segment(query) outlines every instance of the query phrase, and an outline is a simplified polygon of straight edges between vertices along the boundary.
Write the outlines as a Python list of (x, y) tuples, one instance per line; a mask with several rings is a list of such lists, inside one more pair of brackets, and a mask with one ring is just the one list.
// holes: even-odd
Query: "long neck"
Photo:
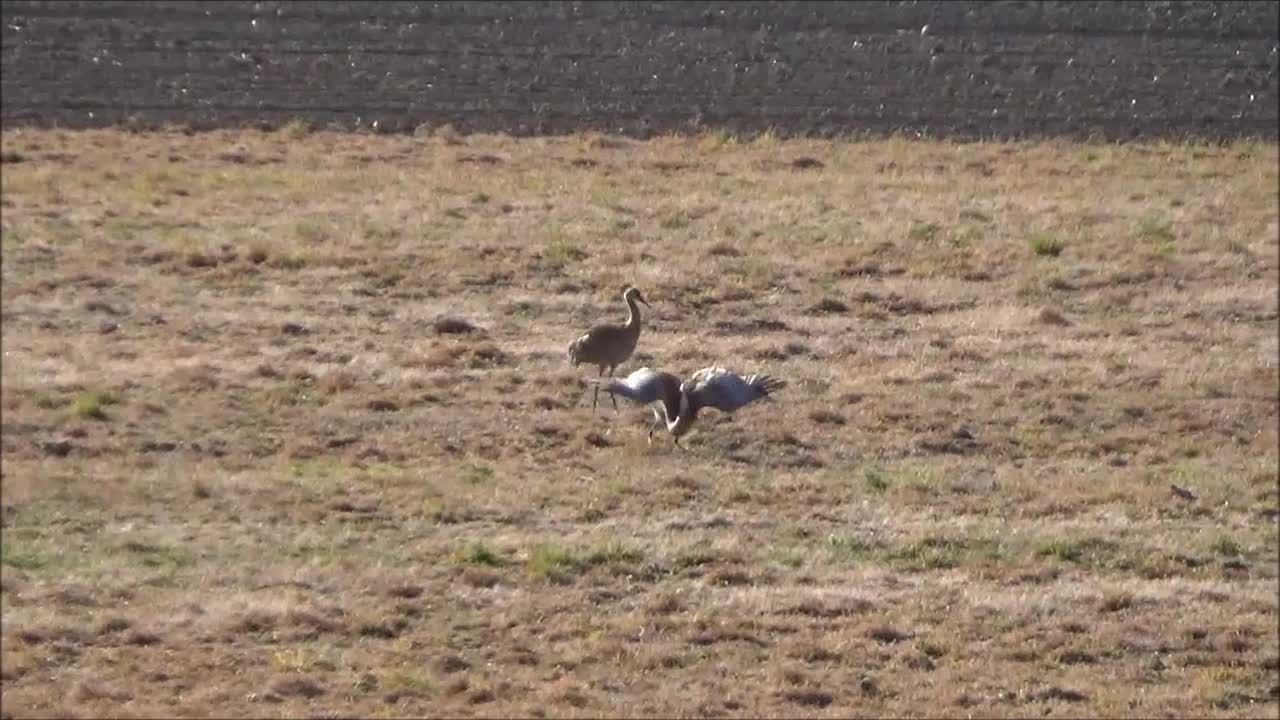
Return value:
[(691, 427), (696, 417), (699, 407), (691, 403), (687, 393), (681, 392), (680, 397), (679, 413), (674, 419), (670, 418), (667, 419), (667, 429), (674, 436), (678, 437), (684, 435)]
[(633, 298), (625, 295), (624, 299), (628, 306), (629, 312), (626, 327), (634, 331), (638, 331), (641, 325), (641, 317), (637, 301)]

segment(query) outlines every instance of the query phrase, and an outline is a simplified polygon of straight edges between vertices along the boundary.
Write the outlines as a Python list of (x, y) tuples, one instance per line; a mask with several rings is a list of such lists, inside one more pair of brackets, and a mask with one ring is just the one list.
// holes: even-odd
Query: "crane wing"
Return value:
[(669, 373), (654, 370), (646, 367), (633, 371), (623, 380), (612, 380), (603, 385), (603, 389), (642, 403), (662, 402), (667, 408), (670, 417), (674, 417), (679, 408), (679, 379)]
[(701, 407), (713, 407), (725, 412), (732, 412), (756, 400), (767, 397), (773, 392), (781, 389), (787, 385), (785, 380), (761, 374), (754, 374), (744, 377), (724, 368), (718, 367), (709, 367), (696, 372), (681, 388), (689, 395), (692, 404)]

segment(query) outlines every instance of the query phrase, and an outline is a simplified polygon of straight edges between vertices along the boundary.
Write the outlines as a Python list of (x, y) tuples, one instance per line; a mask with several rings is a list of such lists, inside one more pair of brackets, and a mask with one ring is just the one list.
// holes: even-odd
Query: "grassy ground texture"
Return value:
[[(1124, 145), (742, 140), (721, 134), (636, 141), (596, 135), (524, 140), (443, 132), (399, 137), (313, 133), (298, 125), (274, 133), (6, 130), (3, 134), (3, 712), (6, 717), (319, 716), (1275, 716), (1280, 707), (1277, 623), (1278, 254), (1276, 145)], [(647, 365), (686, 375), (711, 363), (788, 379), (785, 391), (728, 419), (708, 411), (678, 450), (664, 434), (647, 444), (648, 408), (590, 409), (589, 368), (569, 368), (565, 348), (592, 323), (624, 318), (621, 291), (631, 283), (651, 302), (636, 356), (619, 374)]]

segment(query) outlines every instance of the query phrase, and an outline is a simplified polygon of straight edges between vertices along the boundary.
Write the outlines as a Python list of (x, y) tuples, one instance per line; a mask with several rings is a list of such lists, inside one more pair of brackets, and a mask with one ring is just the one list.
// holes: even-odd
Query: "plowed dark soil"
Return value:
[(707, 126), (747, 132), (772, 127), (786, 134), (902, 130), (957, 137), (1100, 136), (1109, 138), (1277, 136), (1277, 4), (1264, 2), (1138, 3), (1086, 2), (645, 3), (49, 2), (5, 2), (3, 9), (3, 124), (82, 126), (181, 124), (196, 128), (280, 124), (299, 117), (315, 125), (398, 131), (448, 123), (462, 131), (503, 131), (521, 135), (594, 129), (640, 136)]

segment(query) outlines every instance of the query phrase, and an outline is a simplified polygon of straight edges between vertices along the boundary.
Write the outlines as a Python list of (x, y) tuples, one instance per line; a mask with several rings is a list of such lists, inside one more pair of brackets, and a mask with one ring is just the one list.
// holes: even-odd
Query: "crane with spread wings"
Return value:
[(714, 408), (722, 412), (731, 413), (757, 400), (769, 399), (770, 395), (786, 386), (785, 380), (764, 374), (741, 375), (725, 368), (712, 366), (699, 370), (683, 382), (675, 375), (645, 367), (635, 371), (622, 380), (610, 380), (602, 387), (612, 395), (621, 395), (634, 401), (652, 405), (656, 423), (649, 433), (650, 443), (654, 431), (665, 425), (678, 447), (680, 438), (690, 430), (699, 412), (706, 408)]

